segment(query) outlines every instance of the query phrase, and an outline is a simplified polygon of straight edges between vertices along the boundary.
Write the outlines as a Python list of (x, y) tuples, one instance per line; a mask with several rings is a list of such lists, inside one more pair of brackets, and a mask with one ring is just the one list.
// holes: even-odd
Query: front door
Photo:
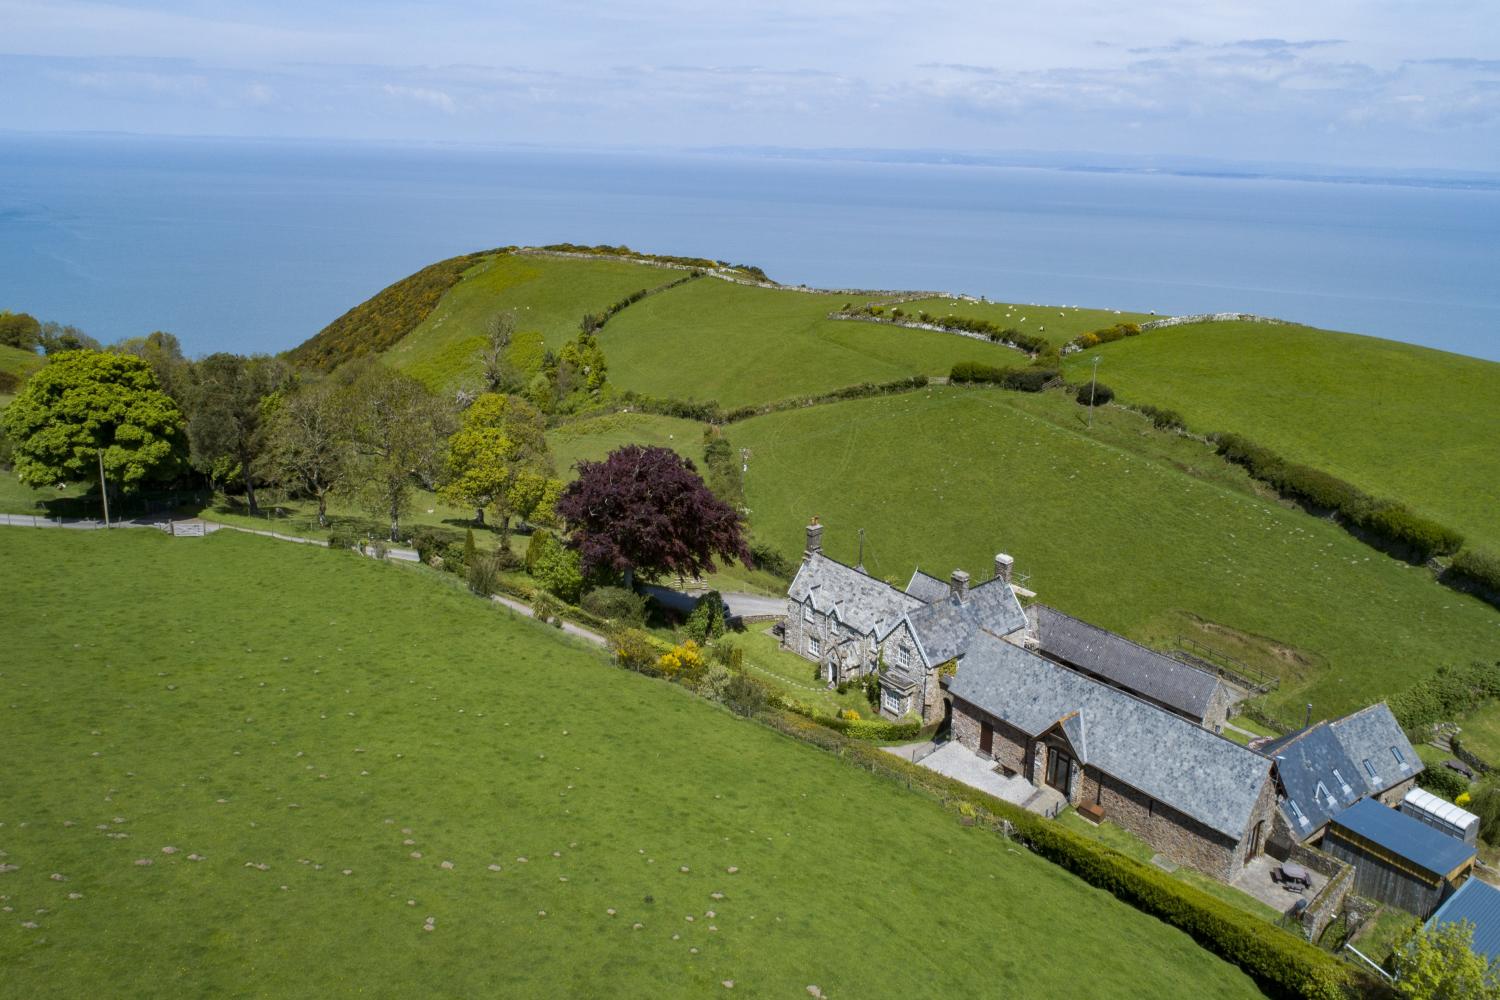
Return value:
[(1247, 851), (1245, 857), (1247, 863), (1252, 860), (1261, 852), (1264, 827), (1264, 821), (1260, 821), (1254, 826)]
[(993, 728), (989, 722), (981, 722), (980, 739), (979, 749), (981, 754), (988, 756), (992, 756), (993, 746)]
[(1068, 754), (1056, 748), (1048, 748), (1049, 753), (1046, 774), (1046, 783), (1060, 792), (1066, 797), (1070, 796), (1071, 765), (1071, 759)]

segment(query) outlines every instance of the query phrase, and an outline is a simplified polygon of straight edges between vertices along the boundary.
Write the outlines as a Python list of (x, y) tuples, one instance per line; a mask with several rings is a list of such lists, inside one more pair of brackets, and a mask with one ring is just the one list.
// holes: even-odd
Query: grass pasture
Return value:
[(1313, 701), (1315, 716), (1335, 716), (1405, 687), (1442, 663), (1491, 657), (1500, 636), (1500, 619), (1482, 602), (1436, 585), (1427, 571), (1380, 555), (1334, 525), (1260, 496), (1243, 472), (1220, 461), (1201, 442), (1152, 431), (1144, 418), (1114, 407), (1096, 411), (1093, 431), (1084, 426), (1082, 409), (1064, 395), (932, 388), (919, 392), (770, 414), (729, 428), (733, 445), (752, 449), (745, 489), (757, 536), (777, 544), (790, 559), (801, 552), (808, 517), (821, 515), (829, 554), (853, 564), (861, 527), (866, 531), (865, 563), (877, 575), (902, 585), (917, 565), (942, 578), (958, 566), (985, 580), (997, 550), (1010, 553), (1040, 599), (1097, 624), (1162, 647), (1190, 635), (1283, 678), (1270, 707), (1300, 719), (1302, 703)]
[[(1083, 981), (1100, 995), (1155, 998), (1256, 996), (1250, 981), (1173, 930), (898, 787), (724, 712), (666, 684), (616, 670), (553, 631), (499, 611), (431, 572), (229, 533), (177, 540), (150, 531), (86, 532), (0, 530), (0, 560), (29, 570), (7, 577), (6, 767), (0, 790), (1, 879), (0, 960), (7, 995), (68, 997), (265, 996), (715, 996), (794, 997), (814, 983), (834, 998), (950, 995), (1001, 982), (1015, 996), (1061, 995)], [(1036, 961), (1061, 935), (1073, 949), (1068, 963)], [(911, 948), (914, 927), (935, 947)]]
[(1072, 378), (1082, 379), (1096, 355), (1100, 357), (1099, 378), (1116, 390), (1123, 401), (1146, 403), (1178, 410), (1194, 430), (1238, 432), (1287, 458), (1332, 473), (1374, 495), (1392, 497), (1456, 530), (1490, 552), (1500, 552), (1500, 390), (1500, 364), (1412, 345), (1297, 326), (1230, 322), (1198, 324), (1157, 330), (1070, 356), (1065, 365)]
[(508, 308), (517, 312), (517, 330), (541, 332), (546, 345), (555, 349), (575, 334), (584, 312), (598, 312), (638, 290), (658, 287), (685, 276), (685, 271), (660, 268), (604, 257), (584, 260), (502, 253), (472, 268), (444, 297), (425, 320), (382, 356), (383, 360), (441, 390), (463, 384), (478, 373), (476, 353), (483, 344), (485, 325), (495, 313)]
[(1104, 309), (1093, 309), (1068, 306), (1030, 305), (938, 297), (900, 302), (895, 306), (912, 315), (924, 310), (935, 317), (954, 315), (990, 321), (1004, 328), (1012, 328), (1046, 338), (1053, 347), (1060, 347), (1075, 336), (1124, 322), (1145, 322), (1153, 319), (1151, 315)]
[(1002, 366), (1025, 364), (1025, 356), (1009, 348), (960, 336), (864, 322), (829, 320), (826, 315), (852, 300), (845, 296), (750, 287), (708, 278), (638, 302), (611, 320), (600, 336), (615, 386), (655, 396), (717, 401), (727, 408), (824, 392), (860, 382), (883, 382), (919, 374), (947, 375), (954, 363), (967, 360)]

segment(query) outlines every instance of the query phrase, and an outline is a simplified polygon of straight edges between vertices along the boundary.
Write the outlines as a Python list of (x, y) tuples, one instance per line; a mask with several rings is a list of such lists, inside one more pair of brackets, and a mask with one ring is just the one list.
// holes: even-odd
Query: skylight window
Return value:
[(1341, 787), (1342, 793), (1346, 796), (1351, 796), (1353, 793), (1352, 789), (1343, 777), (1338, 769), (1333, 769), (1333, 774)]
[(1300, 826), (1307, 827), (1310, 825), (1309, 821), (1300, 809), (1297, 803), (1293, 800), (1288, 800), (1289, 806)]
[(1336, 804), (1334, 798), (1331, 794), (1326, 786), (1323, 782), (1319, 782), (1316, 789), (1315, 797), (1321, 797), (1327, 800), (1328, 806), (1333, 806)]
[(1378, 782), (1380, 779), (1370, 759), (1367, 758), (1363, 760), (1363, 766), (1367, 773), (1370, 779)]
[(1397, 747), (1393, 746), (1391, 748), (1392, 754), (1396, 761), (1399, 769), (1404, 772), (1408, 769), (1408, 765), (1403, 755)]

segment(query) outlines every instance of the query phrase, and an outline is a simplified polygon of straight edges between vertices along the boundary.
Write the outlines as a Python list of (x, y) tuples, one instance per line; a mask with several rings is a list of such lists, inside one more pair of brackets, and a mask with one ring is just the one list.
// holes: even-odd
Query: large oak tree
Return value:
[(737, 559), (748, 566), (752, 561), (739, 513), (713, 495), (691, 463), (667, 448), (628, 445), (611, 452), (603, 462), (578, 462), (579, 477), (567, 487), (556, 507), (570, 533), (569, 544), (579, 550), (585, 575), (602, 570), (622, 573), (629, 588), (637, 571), (649, 577), (665, 573), (695, 575), (716, 570), (716, 559)]

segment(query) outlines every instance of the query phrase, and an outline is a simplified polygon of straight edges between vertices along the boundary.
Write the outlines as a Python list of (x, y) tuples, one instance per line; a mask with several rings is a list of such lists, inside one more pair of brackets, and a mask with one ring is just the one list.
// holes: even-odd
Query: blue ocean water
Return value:
[(1250, 311), (1500, 360), (1500, 191), (1030, 168), (776, 159), (746, 155), (559, 152), (109, 136), (0, 136), (0, 306), (75, 324), (106, 341), (163, 328), (179, 335), (189, 353), (277, 351), (294, 345), (379, 288), (438, 258), (497, 245), (565, 242), (627, 244), (637, 249), (758, 264), (779, 281), (814, 285), (936, 289), (1018, 301), (1163, 312)]

